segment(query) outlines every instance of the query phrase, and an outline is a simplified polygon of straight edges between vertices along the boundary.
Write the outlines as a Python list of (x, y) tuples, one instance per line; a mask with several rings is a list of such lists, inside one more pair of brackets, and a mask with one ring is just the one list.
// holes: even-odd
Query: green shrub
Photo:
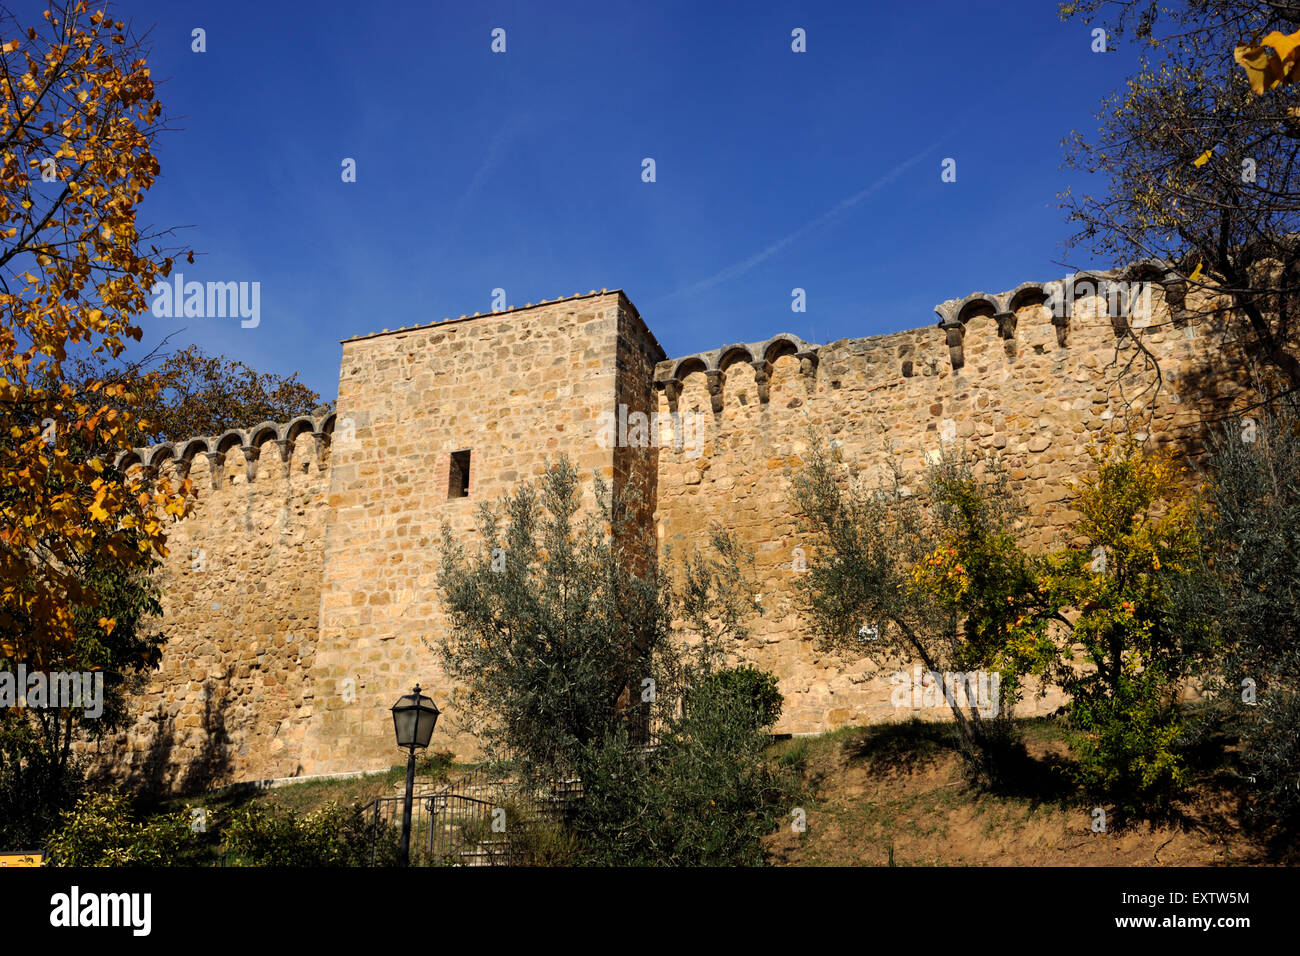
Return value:
[(437, 750), (428, 750), (417, 759), (417, 775), (438, 780), (446, 778), (455, 761), (454, 751), (443, 749)]
[(354, 808), (346, 808), (332, 802), (308, 814), (262, 805), (250, 806), (237, 811), (225, 833), (227, 861), (233, 865), (327, 867), (370, 865), (373, 841), (377, 841), (374, 863), (387, 866), (396, 861), (396, 842), (384, 827), (376, 834), (371, 823), (363, 819)]
[(782, 702), (774, 676), (748, 666), (709, 673), (696, 682), (684, 714), (670, 721), (655, 751), (644, 758), (618, 737), (590, 750), (584, 768), (584, 796), (573, 825), (582, 841), (584, 863), (606, 865), (739, 866), (763, 864), (762, 839), (788, 811), (795, 797), (795, 768), (770, 762), (765, 753), (770, 738), (764, 730), (779, 717)]
[(788, 812), (794, 795), (792, 775), (767, 759), (768, 729), (779, 715), (783, 701), (773, 675), (747, 666), (718, 672), (704, 679), (690, 699), (691, 705), (656, 753), (653, 800), (660, 862), (670, 865), (723, 866), (752, 866), (764, 863), (761, 838), (775, 829), (777, 818)]
[(1166, 705), (1161, 698), (1163, 678), (1148, 672), (1125, 675), (1114, 683), (1108, 696), (1081, 696), (1074, 699), (1070, 711), (1071, 727), (1083, 732), (1072, 735), (1077, 762), (1076, 775), (1085, 785), (1116, 800), (1119, 806), (1130, 813), (1159, 806), (1188, 782), (1188, 773), (1178, 745), (1183, 723), (1177, 710)]
[(1240, 736), (1243, 768), (1252, 794), (1247, 815), (1256, 823), (1300, 830), (1300, 792), (1295, 771), (1300, 753), (1300, 573), (1300, 410), (1280, 402), (1251, 412), (1257, 422), (1233, 421), (1211, 445), (1209, 504), (1202, 526), (1207, 552), (1190, 584), (1180, 594), (1185, 616), (1215, 620), (1222, 644), (1222, 686), (1215, 702), (1232, 730)]
[(1070, 727), (1080, 735), (1078, 775), (1093, 790), (1103, 792), (1131, 811), (1160, 808), (1189, 780), (1182, 738), (1188, 718), (1176, 705), (1176, 691), (1184, 681), (1201, 673), (1208, 649), (1202, 627), (1195, 617), (1177, 615), (1176, 598), (1202, 547), (1196, 524), (1196, 499), (1186, 491), (1182, 467), (1169, 451), (1147, 449), (1126, 435), (1092, 452), (1095, 470), (1082, 478), (1074, 508), (1081, 515), (1074, 528), (1087, 544), (1056, 557), (1062, 587), (1078, 612), (1069, 639), (1082, 647), (1086, 666), (1078, 669), (1064, 655), (1057, 668), (1061, 686), (1071, 697), (1067, 710)]
[[(536, 783), (577, 777), (583, 794), (568, 820), (585, 862), (596, 864), (749, 864), (763, 860), (759, 838), (768, 831), (780, 788), (764, 755), (769, 729), (780, 716), (782, 700), (774, 677), (749, 666), (720, 671), (728, 649), (748, 634), (747, 619), (760, 611), (753, 599), (752, 556), (718, 525), (711, 528), (709, 551), (685, 553), (680, 563), (640, 569), (627, 548), (639, 539), (640, 502), (629, 488), (616, 493), (596, 478), (593, 511), (582, 516), (579, 472), (564, 460), (549, 466), (541, 481), (479, 511), (480, 549), (469, 555), (446, 527), (438, 580), (454, 631), (440, 649), (448, 674), (465, 689), (456, 705), (467, 726), (478, 732), (489, 755), (509, 758), (519, 776)], [(652, 754), (640, 747), (648, 717), (650, 726), (666, 721)]]
[(709, 706), (736, 706), (753, 710), (752, 725), (755, 730), (772, 727), (780, 717), (783, 701), (775, 675), (758, 669), (752, 666), (746, 665), (716, 672), (705, 678), (691, 700)]
[(1026, 678), (1044, 676), (1057, 654), (1053, 636), (1060, 606), (1044, 583), (1045, 561), (1028, 551), (1017, 535), (1026, 507), (1013, 495), (1010, 475), (998, 458), (946, 451), (926, 468), (920, 486), (896, 467), (871, 484), (858, 465), (843, 460), (841, 451), (813, 432), (802, 466), (791, 474), (792, 505), (803, 516), (801, 528), (812, 548), (805, 573), (793, 578), (797, 607), (822, 649), (854, 661), (864, 654), (863, 639), (872, 641), (871, 657), (879, 667), (924, 661), (928, 670), (996, 673), (1000, 683), (996, 701), (981, 703), (966, 694), (944, 697), (966, 766), (978, 779), (994, 783), (1004, 774), (1017, 743), (1010, 718)]
[(15, 848), (33, 848), (43, 845), (52, 831), (58, 827), (61, 812), (74, 808), (85, 783), (81, 762), (74, 757), (64, 761), (51, 757), (43, 743), (39, 723), (22, 709), (0, 710), (0, 846)]
[(518, 836), (518, 861), (520, 865), (535, 866), (562, 866), (573, 865), (581, 861), (581, 849), (575, 835), (562, 824), (543, 820), (530, 820), (523, 825)]
[(47, 848), (47, 863), (57, 866), (161, 866), (174, 864), (192, 838), (190, 815), (185, 810), (162, 814), (139, 821), (133, 819), (130, 799), (116, 790), (87, 795), (74, 808), (61, 814), (60, 825), (50, 838)]

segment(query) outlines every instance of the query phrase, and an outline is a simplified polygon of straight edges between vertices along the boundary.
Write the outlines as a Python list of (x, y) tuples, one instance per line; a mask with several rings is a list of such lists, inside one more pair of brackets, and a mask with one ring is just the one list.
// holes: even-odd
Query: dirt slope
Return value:
[(896, 724), (895, 728), (856, 729), (816, 739), (786, 742), (784, 759), (803, 766), (811, 797), (805, 802), (806, 832), (796, 833), (791, 821), (766, 839), (770, 864), (812, 866), (890, 865), (1165, 866), (1286, 863), (1293, 852), (1267, 848), (1260, 840), (1243, 835), (1236, 818), (1237, 799), (1217, 780), (1200, 781), (1163, 822), (1139, 821), (1124, 825), (1107, 806), (1107, 833), (1093, 833), (1093, 808), (1060, 771), (1067, 749), (1050, 728), (1028, 735), (1028, 777), (1003, 793), (990, 793), (967, 785), (959, 756), (949, 747), (942, 731)]

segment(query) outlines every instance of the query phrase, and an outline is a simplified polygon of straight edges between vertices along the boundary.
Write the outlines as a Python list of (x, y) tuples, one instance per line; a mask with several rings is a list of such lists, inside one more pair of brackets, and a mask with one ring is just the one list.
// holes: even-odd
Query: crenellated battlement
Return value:
[[(1185, 297), (1187, 280), (1172, 264), (1149, 259), (1116, 269), (1103, 271), (1084, 271), (1046, 282), (1025, 282), (1008, 291), (991, 295), (982, 291), (972, 293), (963, 298), (946, 300), (935, 307), (940, 327), (956, 322), (964, 323), (980, 315), (1006, 315), (1026, 306), (1040, 304), (1057, 296), (1068, 289), (1071, 294), (1066, 301), (1083, 299), (1091, 295), (1105, 295), (1107, 287), (1122, 288), (1128, 284), (1151, 283), (1159, 285), (1167, 292), (1179, 285)], [(1089, 290), (1082, 295), (1076, 293), (1081, 289)]]
[(760, 400), (763, 404), (769, 401), (769, 387), (773, 363), (782, 356), (793, 355), (797, 357), (805, 374), (811, 375), (817, 366), (819, 346), (813, 345), (790, 333), (781, 333), (769, 339), (748, 343), (735, 343), (712, 350), (658, 363), (653, 386), (666, 395), (671, 407), (675, 407), (676, 400), (681, 392), (683, 379), (692, 372), (701, 371), (706, 375), (714, 412), (721, 412), (723, 385), (725, 381), (727, 368), (738, 362), (746, 362), (753, 370)]
[(995, 295), (979, 291), (960, 299), (947, 300), (936, 306), (937, 327), (944, 332), (952, 366), (957, 371), (965, 364), (964, 339), (967, 323), (979, 317), (992, 318), (997, 324), (999, 336), (1005, 341), (1008, 354), (1014, 354), (1018, 322), (1026, 309), (1046, 307), (1060, 347), (1067, 348), (1071, 325), (1076, 316), (1075, 303), (1092, 298), (1106, 301), (1105, 316), (1110, 319), (1115, 338), (1123, 338), (1130, 330), (1129, 322), (1143, 309), (1150, 320), (1151, 289), (1159, 287), (1167, 307), (1176, 315), (1182, 310), (1188, 287), (1187, 279), (1171, 264), (1149, 259), (1113, 270), (1080, 272), (1047, 282), (1025, 282), (1010, 290)]
[[(1048, 347), (1037, 331), (1040, 325), (1049, 328), (1057, 350), (1070, 348), (1072, 331), (1086, 335), (1093, 346), (1099, 328), (1110, 326), (1105, 338), (1121, 345), (1134, 328), (1153, 324), (1161, 309), (1179, 326), (1184, 318), (1189, 281), (1170, 264), (1146, 260), (1120, 269), (1082, 272), (1045, 282), (1029, 281), (1001, 293), (976, 292), (935, 305), (936, 325), (840, 341), (831, 345), (814, 345), (786, 332), (759, 342), (733, 344), (657, 363), (654, 384), (674, 410), (689, 375), (703, 373), (714, 413), (721, 413), (728, 369), (742, 362), (752, 368), (761, 405), (770, 402), (773, 362), (789, 354), (799, 359), (800, 374), (813, 385), (820, 366), (848, 354), (865, 356), (872, 388), (916, 377), (961, 372), (968, 362), (968, 332), (973, 321), (991, 319), (1007, 362), (1018, 362), (1027, 344), (1039, 355)], [(939, 368), (946, 348), (948, 369)], [(932, 329), (943, 336), (931, 342)], [(842, 367), (835, 363), (833, 375)]]
[(282, 463), (290, 464), (299, 435), (307, 433), (314, 439), (317, 465), (323, 464), (334, 430), (337, 414), (331, 412), (316, 416), (300, 416), (284, 423), (265, 421), (248, 428), (234, 428), (213, 436), (201, 436), (175, 441), (162, 442), (146, 448), (135, 448), (119, 453), (114, 464), (121, 471), (140, 465), (149, 474), (155, 474), (168, 463), (181, 478), (187, 477), (196, 456), (201, 453), (205, 455), (209, 465), (214, 489), (219, 488), (227, 453), (235, 448), (239, 448), (245, 458), (247, 479), (250, 483), (257, 478), (257, 467), (263, 447), (270, 441), (276, 444)]

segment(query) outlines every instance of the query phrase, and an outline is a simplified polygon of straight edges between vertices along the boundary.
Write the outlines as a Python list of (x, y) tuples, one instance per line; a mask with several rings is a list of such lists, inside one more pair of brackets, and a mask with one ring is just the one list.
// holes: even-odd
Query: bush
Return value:
[(724, 703), (729, 705), (745, 707), (752, 711), (752, 724), (755, 729), (768, 728), (775, 724), (780, 716), (783, 704), (783, 697), (779, 691), (777, 679), (773, 674), (746, 665), (716, 672), (704, 679), (698, 692), (700, 701), (714, 707)]
[(1069, 655), (1061, 658), (1056, 676), (1071, 699), (1066, 709), (1079, 751), (1078, 777), (1088, 788), (1112, 797), (1123, 808), (1134, 813), (1163, 807), (1188, 780), (1183, 736), (1188, 718), (1176, 705), (1177, 690), (1185, 681), (1203, 673), (1210, 650), (1204, 627), (1196, 618), (1178, 614), (1177, 597), (1202, 547), (1196, 524), (1197, 500), (1186, 491), (1183, 468), (1168, 450), (1146, 450), (1132, 437), (1120, 436), (1091, 452), (1096, 469), (1081, 479), (1075, 507), (1080, 516), (1073, 529), (1083, 540), (1083, 545), (1054, 556), (1055, 582), (1078, 613), (1069, 636), (1072, 644), (1082, 647), (1082, 668)]
[[(597, 513), (580, 516), (581, 492), (578, 472), (566, 459), (549, 467), (537, 485), (524, 485), (495, 508), (485, 502), (477, 515), (482, 547), (470, 556), (445, 525), (438, 581), (453, 630), (436, 648), (451, 680), (459, 686), (454, 705), (462, 726), (476, 733), (489, 758), (507, 758), (524, 776), (559, 777), (574, 772), (587, 748), (607, 737), (622, 721), (616, 711), (619, 700), (646, 677), (659, 678), (655, 657), (666, 650), (672, 624), (669, 597), (658, 576), (636, 577), (625, 559), (627, 510), (598, 479), (596, 486)], [(657, 680), (663, 694), (667, 681)]]
[[(550, 466), (537, 487), (525, 486), (495, 507), (485, 504), (479, 511), (481, 548), (471, 557), (446, 528), (439, 580), (454, 633), (440, 649), (448, 675), (465, 689), (455, 704), (465, 724), (478, 732), (489, 755), (508, 757), (518, 775), (533, 784), (576, 777), (584, 794), (569, 821), (585, 862), (603, 864), (744, 864), (762, 862), (760, 838), (768, 830), (777, 788), (764, 756), (768, 728), (780, 715), (782, 702), (774, 677), (750, 667), (718, 671), (726, 649), (747, 634), (746, 618), (756, 612), (749, 556), (722, 528), (712, 528), (710, 553), (684, 555), (679, 582), (669, 578), (664, 568), (639, 561), (636, 495), (614, 492), (597, 479), (593, 494), (598, 507), (582, 518), (578, 473), (566, 460)], [(639, 744), (652, 715), (668, 721), (658, 749), (648, 755)]]
[(779, 716), (783, 701), (773, 675), (747, 666), (709, 673), (697, 681), (684, 714), (672, 720), (655, 751), (644, 759), (622, 739), (612, 739), (590, 751), (584, 774), (585, 792), (574, 826), (583, 842), (584, 862), (608, 865), (733, 866), (762, 865), (764, 858), (761, 837), (771, 832), (794, 800), (796, 775), (788, 766), (774, 766), (765, 755), (769, 737), (765, 731)]
[(714, 673), (700, 683), (683, 718), (677, 721), (656, 755), (653, 801), (661, 862), (670, 865), (725, 866), (756, 866), (764, 862), (761, 838), (775, 828), (776, 818), (788, 812), (793, 795), (792, 779), (767, 759), (768, 729), (779, 715), (783, 701), (773, 675), (748, 666)]
[(84, 787), (84, 775), (79, 761), (74, 758), (62, 763), (49, 757), (47, 749), (42, 746), (37, 723), (27, 712), (15, 709), (0, 711), (0, 847), (32, 849), (44, 844), (52, 831), (58, 827), (61, 813), (74, 807)]
[(1022, 547), (1015, 532), (1025, 510), (1012, 493), (1009, 475), (997, 458), (976, 458), (948, 451), (925, 468), (923, 487), (915, 490), (896, 466), (872, 482), (814, 432), (803, 465), (792, 474), (792, 499), (812, 546), (806, 572), (795, 577), (797, 605), (821, 647), (855, 661), (863, 656), (863, 627), (875, 628), (871, 658), (879, 668), (922, 662), (930, 671), (997, 672), (1000, 690), (992, 709), (963, 694), (945, 698), (967, 769), (983, 781), (996, 782), (1015, 743), (1011, 715), (1026, 677), (1045, 675), (1055, 658), (1054, 628), (1059, 628), (1057, 596), (1044, 586), (1045, 562)]
[(132, 817), (130, 800), (117, 790), (87, 795), (71, 810), (61, 814), (60, 826), (50, 838), (47, 848), (47, 862), (55, 866), (163, 866), (173, 864), (192, 838), (189, 812), (185, 810), (137, 821)]
[(302, 816), (295, 811), (262, 805), (249, 806), (236, 812), (225, 834), (225, 844), (228, 860), (232, 865), (322, 867), (365, 866), (371, 863), (372, 842), (376, 841), (375, 864), (390, 865), (396, 861), (396, 843), (386, 827), (377, 835), (369, 821), (363, 820), (355, 808), (346, 808), (332, 802), (317, 810)]
[(547, 867), (573, 865), (581, 861), (581, 848), (574, 834), (562, 824), (544, 820), (528, 820), (517, 830), (514, 839), (520, 865)]
[(1252, 412), (1257, 421), (1230, 422), (1210, 451), (1210, 506), (1201, 527), (1207, 553), (1191, 583), (1180, 595), (1184, 616), (1215, 621), (1223, 644), (1223, 686), (1216, 703), (1242, 741), (1243, 765), (1254, 793), (1248, 813), (1255, 822), (1300, 829), (1300, 795), (1295, 768), (1300, 755), (1300, 574), (1300, 416), (1293, 406), (1277, 405)]
[(1076, 775), (1088, 786), (1117, 800), (1123, 809), (1133, 812), (1159, 805), (1189, 781), (1179, 742), (1183, 722), (1178, 711), (1162, 702), (1163, 681), (1147, 672), (1126, 675), (1111, 691), (1111, 696), (1079, 697), (1070, 703), (1070, 724), (1084, 732), (1072, 735), (1078, 763)]
[(417, 760), (417, 773), (421, 776), (440, 780), (446, 777), (455, 762), (455, 755), (453, 751), (444, 749), (430, 749), (423, 753)]

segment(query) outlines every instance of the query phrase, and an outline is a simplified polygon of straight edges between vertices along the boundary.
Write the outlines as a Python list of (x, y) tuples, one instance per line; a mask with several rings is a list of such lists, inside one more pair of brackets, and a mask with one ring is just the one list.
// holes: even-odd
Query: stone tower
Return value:
[[(394, 761), (388, 707), (418, 679), (427, 689), (447, 686), (425, 641), (436, 639), (444, 627), (436, 598), (435, 575), (443, 522), (462, 535), (472, 531), (478, 503), (495, 499), (540, 475), (548, 461), (566, 453), (585, 477), (598, 472), (617, 485), (653, 475), (648, 449), (613, 447), (598, 434), (599, 421), (620, 404), (644, 411), (651, 405), (653, 368), (664, 354), (625, 295), (614, 290), (539, 305), (351, 339), (344, 342), (323, 553), (320, 631), (311, 679), (316, 692), (303, 758), (316, 773), (388, 766)], [(438, 739), (461, 754), (470, 752), (473, 742), (463, 739), (454, 710), (446, 708)]]

